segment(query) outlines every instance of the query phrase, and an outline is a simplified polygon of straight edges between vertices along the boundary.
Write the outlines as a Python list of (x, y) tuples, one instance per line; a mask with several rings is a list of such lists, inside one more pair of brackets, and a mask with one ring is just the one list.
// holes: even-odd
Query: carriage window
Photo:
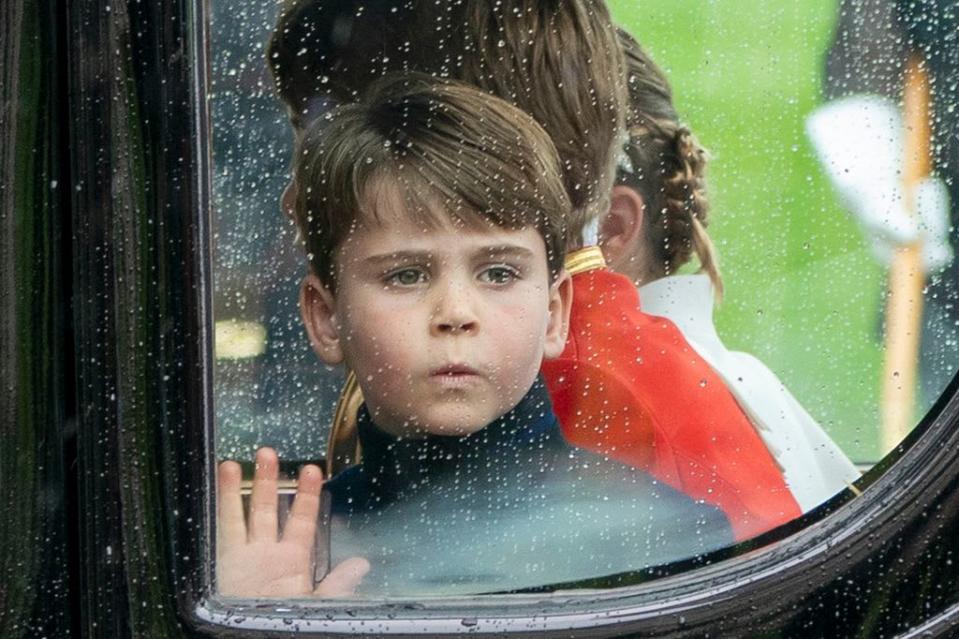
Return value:
[(263, 44), (276, 17), (274, 4), (246, 1), (237, 6), (214, 2), (211, 8), (212, 59), (211, 108), (214, 136), (215, 327), (217, 450), (221, 458), (248, 458), (256, 446), (273, 445), (284, 458), (307, 459), (321, 457), (342, 375), (320, 363), (311, 352), (299, 318), (297, 299), (299, 281), (305, 272), (305, 261), (294, 241), (295, 231), (280, 212), (279, 199), (289, 175), (292, 140), (283, 106), (275, 97), (264, 59)]
[(551, 10), (532, 0), (451, 3), (447, 8), (301, 0), (287, 5), (247, 0), (212, 4), (216, 455), (218, 462), (217, 581), (221, 594), (242, 597), (418, 597), (613, 588), (712, 563), (720, 551), (788, 523), (845, 491), (907, 435), (943, 392), (959, 362), (952, 219), (955, 109), (940, 88), (955, 82), (957, 64), (935, 45), (950, 21), (895, 2), (829, 3), (749, 12), (733, 4), (678, 5), (585, 0)]

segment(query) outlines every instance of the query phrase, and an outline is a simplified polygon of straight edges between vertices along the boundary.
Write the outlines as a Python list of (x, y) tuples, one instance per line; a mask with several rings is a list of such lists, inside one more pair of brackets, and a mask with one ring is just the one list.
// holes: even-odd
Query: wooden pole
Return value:
[[(896, 447), (912, 428), (918, 363), (925, 276), (921, 258), (921, 241), (896, 249), (889, 271), (888, 296), (886, 310), (884, 358), (881, 398), (881, 443), (883, 455)], [(930, 105), (928, 75), (922, 59), (917, 55), (910, 58), (906, 70), (903, 100), (904, 143), (903, 190), (907, 210), (914, 211), (914, 190), (920, 180), (929, 175), (931, 170), (929, 109)]]

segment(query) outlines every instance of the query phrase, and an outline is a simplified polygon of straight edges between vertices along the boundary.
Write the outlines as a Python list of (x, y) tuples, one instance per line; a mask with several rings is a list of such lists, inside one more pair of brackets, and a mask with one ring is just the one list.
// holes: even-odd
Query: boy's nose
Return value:
[(438, 335), (475, 333), (478, 328), (478, 319), (472, 306), (472, 302), (469, 292), (462, 286), (453, 285), (437, 292), (439, 297), (431, 323), (431, 332)]
[(462, 334), (474, 333), (478, 323), (474, 320), (453, 318), (447, 321), (437, 322), (435, 326), (435, 332), (442, 334)]

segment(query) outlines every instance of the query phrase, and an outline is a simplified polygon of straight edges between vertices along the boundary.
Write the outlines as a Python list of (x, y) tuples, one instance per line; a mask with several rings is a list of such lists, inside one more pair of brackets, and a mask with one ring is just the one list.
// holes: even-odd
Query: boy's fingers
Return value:
[(296, 494), (285, 524), (283, 535), (283, 540), (306, 548), (312, 548), (316, 531), (317, 518), (319, 513), (320, 493), (323, 483), (322, 471), (316, 465), (307, 465), (300, 471)]
[(222, 550), (228, 547), (235, 547), (246, 543), (247, 532), (244, 517), (241, 492), (241, 469), (239, 464), (233, 461), (225, 461), (218, 466), (218, 513), (217, 526), (218, 540)]
[(321, 581), (314, 591), (314, 596), (325, 598), (347, 597), (352, 596), (364, 577), (370, 569), (370, 563), (365, 559), (358, 556), (345, 560), (332, 569), (328, 575)]
[(271, 448), (261, 448), (256, 452), (254, 477), (250, 503), (249, 528), (249, 539), (273, 541), (277, 540), (278, 520), (277, 506), (278, 500), (277, 489), (278, 467), (279, 462), (275, 451)]

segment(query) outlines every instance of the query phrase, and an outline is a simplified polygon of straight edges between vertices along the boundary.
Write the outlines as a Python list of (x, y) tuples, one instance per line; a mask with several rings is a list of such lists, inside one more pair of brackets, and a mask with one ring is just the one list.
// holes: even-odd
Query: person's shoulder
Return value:
[(725, 513), (717, 507), (694, 498), (657, 479), (645, 471), (581, 449), (570, 447), (565, 474), (565, 491), (566, 499), (570, 500), (580, 516), (580, 527), (585, 530), (599, 526), (607, 536), (630, 538), (638, 533), (648, 541), (648, 565), (660, 564), (701, 555), (731, 545), (734, 541), (731, 524)]
[[(612, 333), (623, 334), (650, 323), (651, 317), (641, 311), (638, 294), (632, 282), (625, 276), (604, 268), (591, 270), (573, 275), (572, 282), (574, 292), (571, 319), (571, 337), (584, 337), (577, 333), (584, 332), (588, 336)], [(615, 317), (615, 321), (609, 321), (610, 317)]]
[(673, 489), (660, 482), (647, 472), (636, 467), (625, 464), (601, 454), (576, 446), (568, 444), (567, 471), (571, 477), (581, 481), (588, 481), (601, 485), (609, 484), (623, 486), (632, 486), (650, 492), (657, 492), (661, 487), (667, 489), (666, 494), (672, 497)]
[(729, 526), (725, 516), (719, 508), (696, 499), (656, 478), (644, 470), (617, 461), (581, 448), (570, 446), (568, 471), (573, 479), (603, 494), (604, 498), (613, 498), (631, 502), (641, 502), (651, 510), (680, 516), (682, 519), (693, 518), (704, 521), (716, 521), (721, 526)]

